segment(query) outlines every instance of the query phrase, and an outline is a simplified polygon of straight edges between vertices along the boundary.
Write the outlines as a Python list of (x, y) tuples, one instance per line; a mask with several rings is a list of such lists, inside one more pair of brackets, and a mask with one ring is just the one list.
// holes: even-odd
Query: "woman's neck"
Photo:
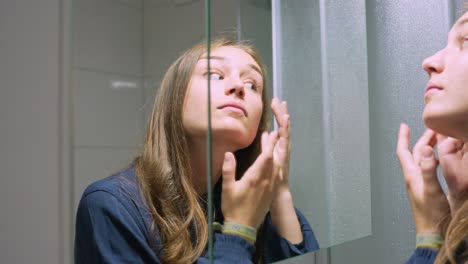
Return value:
[[(208, 169), (207, 144), (206, 140), (189, 140), (188, 144), (189, 148), (191, 171), (193, 179), (193, 184), (199, 195), (203, 195), (207, 192), (208, 180)], [(211, 188), (213, 188), (216, 183), (219, 179), (222, 173), (222, 168), (224, 160), (224, 156), (225, 152), (232, 151), (232, 149), (223, 144), (212, 142), (212, 184)]]

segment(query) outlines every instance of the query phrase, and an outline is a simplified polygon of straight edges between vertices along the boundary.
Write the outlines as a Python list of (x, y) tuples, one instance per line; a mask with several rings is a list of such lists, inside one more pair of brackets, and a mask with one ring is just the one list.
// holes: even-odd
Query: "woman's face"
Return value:
[(424, 70), (429, 74), (430, 79), (426, 87), (425, 96), (425, 101), (426, 105), (423, 114), (424, 120), (427, 126), (440, 133), (456, 137), (460, 134), (466, 134), (468, 127), (468, 11), (456, 22), (449, 33), (448, 37), (447, 46), (430, 57), (424, 60), (423, 65)]
[(209, 75), (211, 85), (211, 114), (213, 137), (217, 142), (221, 141), (234, 151), (249, 146), (255, 138), (262, 115), (263, 106), (262, 102), (263, 84), (261, 69), (255, 60), (247, 53), (240, 49), (230, 46), (223, 46), (212, 50), (210, 57), (210, 74), (207, 70), (207, 57), (203, 55), (197, 63), (190, 81), (185, 98), (183, 110), (183, 125), (190, 139), (205, 138), (207, 129), (207, 79)]

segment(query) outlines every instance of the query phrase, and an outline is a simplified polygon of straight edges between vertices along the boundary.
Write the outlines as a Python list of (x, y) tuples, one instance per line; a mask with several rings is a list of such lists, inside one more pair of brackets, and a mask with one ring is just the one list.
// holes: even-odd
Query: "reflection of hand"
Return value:
[(460, 140), (448, 137), (438, 134), (437, 137), (437, 141), (438, 153), (441, 167), (449, 189), (448, 195), (448, 199), (450, 206), (452, 215), (454, 215), (457, 210), (468, 197), (468, 144)]
[(291, 242), (296, 244), (302, 242), (303, 238), (300, 225), (295, 210), (292, 196), (289, 189), (288, 179), (289, 175), (290, 145), (290, 122), (287, 105), (285, 101), (280, 102), (278, 98), (273, 98), (271, 106), (276, 120), (278, 124), (278, 129), (279, 139), (274, 150), (274, 162), (278, 173), (277, 177), (279, 181), (277, 185), (270, 209), (271, 218), (274, 225), (282, 236)]
[(275, 177), (276, 173), (273, 158), (273, 154), (274, 148), (278, 140), (278, 133), (276, 131), (269, 133), (265, 132), (262, 136), (262, 152), (240, 180), (236, 181), (235, 176), (236, 162), (235, 157), (231, 152), (226, 152), (223, 168), (222, 211), (226, 222), (233, 222), (253, 227), (257, 229), (263, 221), (265, 216), (269, 209), (274, 192), (277, 180)]
[(281, 102), (280, 102), (278, 98), (273, 98), (271, 105), (278, 127), (279, 140), (274, 149), (274, 162), (278, 169), (279, 177), (279, 182), (277, 186), (277, 194), (284, 192), (289, 192), (288, 178), (289, 174), (290, 143), (290, 123), (286, 100)]
[(449, 204), (437, 178), (436, 170), (438, 165), (438, 161), (435, 157), (433, 148), (436, 142), (436, 134), (428, 128), (415, 145), (412, 152), (409, 149), (410, 130), (406, 124), (402, 124), (400, 128), (397, 147), (397, 155), (400, 161), (407, 189), (412, 210), (417, 233), (440, 233), (440, 224), (443, 219), (449, 212)]

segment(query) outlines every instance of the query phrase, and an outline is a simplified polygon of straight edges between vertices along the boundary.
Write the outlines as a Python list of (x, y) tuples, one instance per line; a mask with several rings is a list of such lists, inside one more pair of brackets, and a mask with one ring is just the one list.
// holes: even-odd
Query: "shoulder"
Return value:
[(120, 196), (124, 192), (137, 192), (137, 181), (134, 168), (130, 167), (115, 174), (106, 178), (96, 181), (90, 184), (85, 190), (83, 194), (83, 198), (95, 192), (103, 192), (111, 194), (116, 196)]
[(151, 218), (146, 205), (142, 200), (133, 168), (129, 168), (107, 178), (94, 182), (87, 187), (82, 196), (77, 210), (75, 226), (75, 263), (131, 263), (159, 263), (152, 247), (159, 245), (159, 238), (150, 228)]
[[(147, 207), (140, 193), (134, 167), (130, 167), (111, 176), (94, 182), (87, 187), (82, 195), (78, 209), (79, 211), (86, 211), (92, 214), (100, 213), (101, 214), (116, 214), (120, 215), (124, 213), (139, 219), (144, 219), (146, 222), (150, 220), (147, 216), (149, 215)], [(144, 224), (146, 227), (147, 223)]]

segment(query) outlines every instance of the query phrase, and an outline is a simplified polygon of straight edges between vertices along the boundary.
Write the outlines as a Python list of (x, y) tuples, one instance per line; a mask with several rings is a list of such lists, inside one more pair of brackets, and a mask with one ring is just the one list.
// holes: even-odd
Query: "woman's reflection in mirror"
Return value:
[[(172, 64), (163, 78), (154, 103), (142, 152), (128, 168), (112, 176), (91, 184), (82, 195), (76, 218), (75, 263), (208, 263), (207, 243), (208, 232), (206, 196), (207, 188), (213, 188), (214, 199), (213, 206), (217, 230), (214, 234), (213, 250), (215, 263), (267, 263), (306, 253), (318, 249), (318, 244), (311, 227), (303, 215), (294, 205), (288, 182), (288, 172), (290, 149), (290, 121), (286, 102), (274, 98), (269, 105), (266, 94), (265, 69), (257, 53), (252, 46), (223, 37), (212, 41), (209, 57), (204, 43), (198, 44), (187, 51)], [(207, 79), (211, 85), (212, 162), (213, 186), (207, 186), (207, 134), (208, 126)], [(267, 123), (270, 106), (278, 125), (278, 131), (268, 131)], [(211, 66), (209, 72), (207, 66), (208, 59)]]

